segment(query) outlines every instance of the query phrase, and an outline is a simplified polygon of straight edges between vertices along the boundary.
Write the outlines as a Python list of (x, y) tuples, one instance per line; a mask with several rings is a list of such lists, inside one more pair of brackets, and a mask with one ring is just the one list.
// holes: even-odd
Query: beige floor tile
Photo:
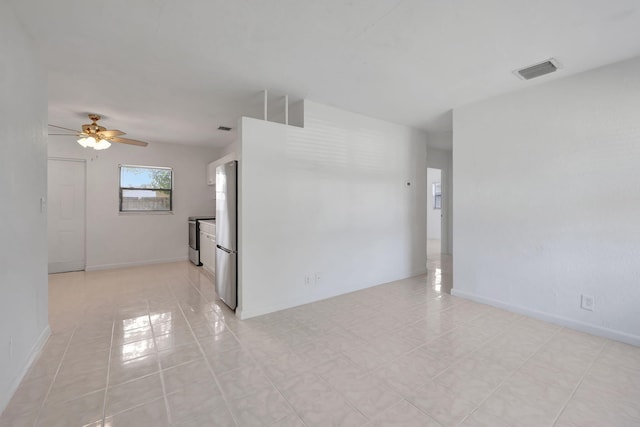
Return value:
[(224, 373), (218, 376), (218, 381), (223, 392), (229, 399), (237, 399), (256, 392), (266, 388), (271, 388), (272, 384), (268, 377), (264, 374), (261, 368), (254, 366), (253, 367), (241, 368)]
[(169, 349), (158, 353), (158, 357), (162, 369), (165, 369), (179, 365), (193, 361), (202, 360), (203, 358), (202, 352), (199, 345), (195, 342), (189, 344)]
[(197, 408), (191, 409), (188, 417), (172, 421), (172, 427), (233, 427), (237, 426), (242, 427), (241, 425), (236, 423), (231, 413), (222, 399), (212, 399), (202, 406)]
[(317, 366), (312, 369), (311, 371), (330, 383), (333, 380), (345, 380), (356, 379), (362, 377), (370, 371), (356, 364), (344, 355), (340, 355), (322, 364)]
[(56, 378), (51, 389), (47, 399), (48, 402), (55, 402), (59, 403), (75, 399), (83, 395), (100, 390), (105, 389), (107, 384), (107, 367), (105, 366), (97, 370), (87, 373), (83, 373), (73, 376), (69, 376), (65, 378)]
[(461, 374), (454, 370), (450, 369), (433, 378), (435, 382), (447, 388), (457, 396), (474, 404), (479, 405), (492, 393), (495, 387), (473, 376)]
[(567, 405), (558, 419), (557, 426), (570, 427), (591, 427), (602, 426), (631, 427), (640, 425), (640, 409), (637, 404), (630, 405), (622, 403), (614, 399), (607, 399), (604, 392), (600, 399), (594, 400), (583, 400), (579, 398), (572, 399)]
[(70, 347), (63, 359), (60, 369), (57, 375), (57, 379), (66, 378), (79, 374), (92, 372), (103, 368), (109, 364), (109, 348), (90, 353), (74, 353)]
[(37, 417), (38, 411), (28, 413), (20, 414), (13, 414), (4, 412), (0, 417), (0, 427), (33, 427)]
[(535, 395), (524, 398), (512, 394), (504, 393), (494, 393), (484, 402), (480, 408), (484, 412), (486, 412), (495, 416), (511, 425), (527, 427), (532, 427), (551, 426), (558, 413), (549, 412), (549, 411), (534, 404)]
[(338, 377), (334, 376), (329, 378), (327, 382), (347, 399), (350, 404), (368, 418), (373, 418), (390, 407), (402, 400), (402, 396), (389, 387), (387, 383), (375, 375), (371, 374), (360, 378)]
[(111, 349), (111, 363), (124, 364), (130, 360), (138, 359), (144, 356), (155, 354), (156, 350), (154, 339), (150, 338), (120, 345), (114, 343)]
[(217, 374), (221, 374), (235, 369), (253, 366), (255, 365), (255, 361), (249, 352), (243, 349), (239, 349), (237, 350), (233, 350), (221, 353), (215, 356), (207, 355), (207, 358), (213, 370)]
[(272, 423), (271, 426), (276, 427), (305, 427), (305, 424), (299, 416), (295, 414), (290, 414), (292, 415), (287, 416)]
[(445, 427), (457, 425), (475, 409), (476, 405), (458, 396), (446, 388), (434, 382), (430, 382), (415, 389), (411, 394), (407, 396), (407, 400), (419, 409), (432, 417)]
[(229, 407), (234, 417), (240, 426), (267, 426), (272, 424), (281, 419), (295, 414), (288, 403), (282, 396), (273, 386), (269, 386), (253, 393), (240, 398), (233, 398), (229, 400)]
[(265, 373), (276, 385), (284, 383), (306, 372), (311, 371), (312, 367), (307, 364), (298, 354), (290, 353), (278, 354), (274, 359), (263, 360), (262, 368)]
[(241, 350), (241, 345), (232, 333), (228, 332), (224, 332), (213, 336), (204, 338), (200, 342), (206, 356), (209, 357), (214, 357), (218, 354), (230, 351)]
[(304, 373), (293, 378), (277, 386), (283, 395), (295, 408), (306, 409), (313, 404), (314, 400), (317, 395), (331, 393), (337, 393), (329, 384), (316, 375), (309, 373)]
[(502, 419), (497, 416), (485, 411), (482, 409), (478, 409), (468, 416), (460, 425), (460, 427), (517, 427), (518, 424), (508, 422)]
[(116, 359), (112, 359), (109, 374), (109, 385), (116, 385), (142, 377), (150, 374), (159, 372), (160, 368), (157, 353), (151, 353), (141, 357), (124, 361)]
[(165, 427), (169, 427), (170, 425), (167, 415), (165, 401), (163, 397), (134, 408), (106, 418), (104, 423), (104, 427), (138, 427), (142, 426)]
[(157, 351), (164, 351), (173, 349), (177, 347), (183, 346), (188, 344), (192, 344), (196, 341), (194, 337), (190, 330), (187, 331), (172, 332), (162, 335), (156, 335), (155, 340)]
[(113, 339), (113, 345), (122, 345), (133, 342), (144, 340), (148, 340), (153, 338), (153, 331), (150, 325), (139, 328), (131, 329), (115, 329)]
[(106, 397), (105, 416), (111, 416), (117, 414), (123, 411), (131, 409), (159, 398), (164, 395), (160, 374), (156, 373), (151, 375), (133, 380), (119, 385), (111, 386), (107, 389)]
[(640, 371), (636, 371), (628, 370), (623, 367), (615, 368), (603, 365), (599, 367), (593, 366), (589, 372), (585, 377), (577, 390), (576, 394), (587, 396), (598, 396), (604, 392), (608, 395), (616, 396), (619, 399), (631, 402), (640, 402)]
[(611, 342), (604, 347), (603, 351), (597, 360), (598, 362), (612, 366), (612, 367), (621, 366), (631, 370), (640, 371), (640, 347), (637, 347), (622, 343), (616, 342)]
[(46, 403), (39, 415), (37, 420), (36, 427), (57, 427), (84, 426), (90, 423), (101, 422), (103, 415), (105, 391), (103, 390), (85, 395), (73, 400), (62, 403)]
[(39, 359), (35, 361), (28, 371), (23, 381), (27, 382), (41, 380), (52, 382), (60, 366), (62, 358), (62, 353), (58, 356), (48, 356), (43, 354)]
[(300, 426), (304, 425), (435, 426), (551, 426), (557, 419), (557, 426), (640, 425), (637, 402), (640, 398), (640, 348), (603, 339), (451, 296), (445, 292), (451, 288), (451, 258), (439, 255), (428, 261), (429, 273), (243, 321), (217, 299), (210, 276), (186, 262), (103, 271), (51, 275), (49, 298), (50, 325), (54, 331), (0, 419), (0, 426), (43, 425), (104, 425), (242, 426), (247, 425)]
[(169, 406), (172, 422), (177, 422), (198, 416), (203, 417), (210, 413), (214, 413), (218, 410), (226, 411), (227, 409), (221, 392), (215, 383), (211, 381), (201, 381), (203, 382), (193, 383), (182, 389), (167, 394), (167, 401)]
[(203, 360), (198, 360), (170, 368), (162, 371), (166, 393), (169, 393), (183, 389), (194, 383), (205, 382), (213, 382), (214, 380), (212, 375), (205, 361)]
[(381, 414), (372, 420), (372, 424), (377, 427), (441, 427), (441, 424), (431, 417), (422, 412), (405, 400), (402, 401), (387, 409)]
[(36, 413), (39, 411), (44, 402), (52, 382), (47, 379), (39, 379), (28, 382), (23, 382), (17, 389), (3, 414), (7, 418), (17, 418), (21, 415)]
[(519, 373), (524, 374), (541, 382), (547, 384), (562, 388), (571, 389), (575, 388), (583, 377), (583, 373), (564, 369), (551, 365), (545, 365), (536, 360), (530, 360), (523, 365), (518, 371)]

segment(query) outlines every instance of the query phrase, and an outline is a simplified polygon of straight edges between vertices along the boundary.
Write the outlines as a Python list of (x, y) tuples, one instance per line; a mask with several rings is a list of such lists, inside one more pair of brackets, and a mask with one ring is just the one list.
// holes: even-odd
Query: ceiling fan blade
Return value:
[(111, 137), (115, 137), (123, 135), (125, 135), (125, 133), (119, 130), (104, 130), (106, 131), (102, 131), (98, 132), (99, 135), (107, 138)]
[(64, 134), (52, 133), (47, 134), (50, 136), (74, 136), (74, 137), (78, 136), (82, 136), (83, 134), (78, 133), (70, 134)]
[(107, 139), (109, 140), (107, 141), (114, 142), (122, 143), (126, 144), (140, 146), (145, 147), (149, 144), (146, 142), (141, 141), (125, 138), (116, 137), (112, 137)]
[(80, 131), (73, 129), (63, 127), (55, 125), (49, 124), (47, 125), (51, 127), (52, 127), (69, 131), (76, 133), (76, 134), (81, 133)]

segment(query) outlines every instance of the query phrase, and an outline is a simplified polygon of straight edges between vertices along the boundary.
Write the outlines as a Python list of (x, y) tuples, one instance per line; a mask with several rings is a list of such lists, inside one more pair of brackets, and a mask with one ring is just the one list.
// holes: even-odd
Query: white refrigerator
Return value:
[(221, 300), (232, 309), (236, 309), (237, 301), (237, 257), (238, 253), (237, 240), (237, 177), (238, 161), (232, 161), (216, 167), (216, 252), (215, 285), (216, 292)]

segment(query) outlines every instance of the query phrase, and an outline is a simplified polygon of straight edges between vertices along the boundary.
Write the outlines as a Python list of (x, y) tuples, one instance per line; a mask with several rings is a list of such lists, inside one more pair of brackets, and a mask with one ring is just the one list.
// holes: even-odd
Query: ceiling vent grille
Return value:
[(232, 129), (229, 127), (224, 126), (220, 126), (219, 125), (218, 130), (225, 131), (229, 131)]
[(560, 67), (557, 61), (553, 58), (548, 60), (541, 63), (537, 64), (518, 70), (514, 71), (515, 74), (522, 79), (529, 80), (535, 78), (557, 71)]

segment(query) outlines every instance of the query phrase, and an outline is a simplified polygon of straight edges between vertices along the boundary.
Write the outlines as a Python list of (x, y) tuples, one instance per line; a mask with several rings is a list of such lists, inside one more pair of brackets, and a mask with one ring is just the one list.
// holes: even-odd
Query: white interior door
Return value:
[(76, 160), (48, 159), (48, 166), (48, 269), (49, 273), (85, 270), (85, 162)]

